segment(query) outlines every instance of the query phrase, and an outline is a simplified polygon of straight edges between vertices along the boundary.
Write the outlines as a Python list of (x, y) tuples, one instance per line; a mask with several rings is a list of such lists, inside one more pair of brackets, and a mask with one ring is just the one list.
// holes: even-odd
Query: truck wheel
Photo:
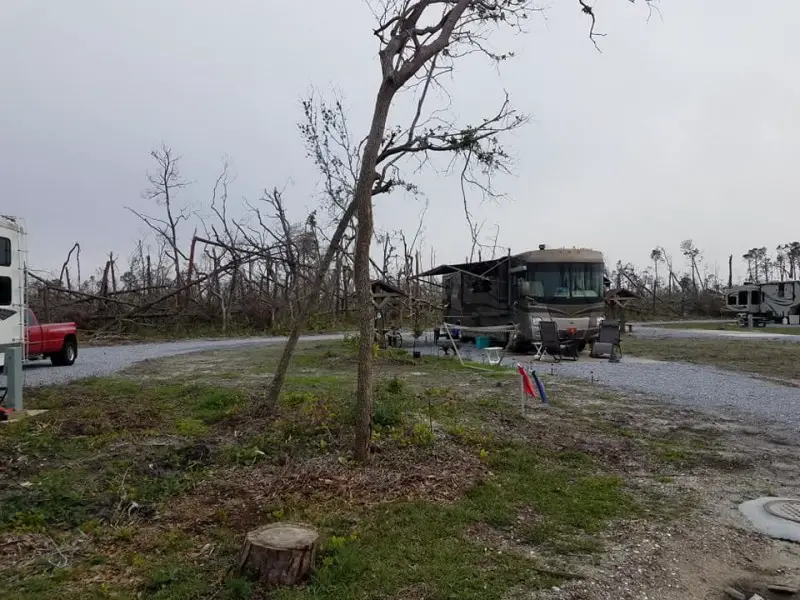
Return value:
[(77, 358), (78, 350), (76, 341), (72, 339), (66, 339), (61, 349), (58, 353), (51, 355), (51, 361), (54, 366), (71, 366)]

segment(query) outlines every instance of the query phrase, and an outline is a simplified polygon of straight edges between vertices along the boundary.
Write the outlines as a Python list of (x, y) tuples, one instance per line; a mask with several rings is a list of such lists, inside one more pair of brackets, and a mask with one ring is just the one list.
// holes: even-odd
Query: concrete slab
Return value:
[(14, 411), (9, 414), (9, 419), (4, 421), (0, 421), (0, 425), (13, 423), (21, 420), (25, 418), (34, 416), (48, 412), (47, 410), (39, 409), (40, 410), (34, 409), (26, 409), (19, 411)]
[(774, 497), (764, 497), (744, 502), (739, 507), (740, 512), (747, 518), (754, 529), (771, 537), (800, 543), (800, 499), (796, 498)]

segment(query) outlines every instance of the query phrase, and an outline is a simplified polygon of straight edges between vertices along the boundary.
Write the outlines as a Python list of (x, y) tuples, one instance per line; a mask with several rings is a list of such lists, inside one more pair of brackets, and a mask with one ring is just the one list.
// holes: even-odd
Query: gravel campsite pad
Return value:
[[(553, 368), (556, 372), (564, 376), (596, 381), (604, 386), (616, 389), (633, 391), (664, 399), (685, 406), (730, 414), (752, 415), (762, 420), (769, 420), (785, 426), (800, 428), (800, 388), (778, 384), (748, 375), (738, 374), (712, 367), (685, 363), (657, 361), (634, 357), (625, 357), (620, 363), (610, 363), (606, 360), (582, 360), (575, 362), (563, 361)], [(548, 374), (551, 370), (549, 365), (540, 365), (541, 370)]]

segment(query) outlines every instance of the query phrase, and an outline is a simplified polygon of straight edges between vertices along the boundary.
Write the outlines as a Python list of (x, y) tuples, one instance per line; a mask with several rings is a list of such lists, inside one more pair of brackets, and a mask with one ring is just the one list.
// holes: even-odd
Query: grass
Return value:
[(629, 355), (669, 361), (678, 361), (709, 365), (733, 371), (740, 371), (778, 378), (797, 379), (800, 372), (797, 366), (800, 362), (800, 344), (793, 342), (785, 342), (772, 340), (738, 339), (729, 338), (719, 339), (645, 339), (628, 336), (623, 341), (624, 352)]
[[(489, 451), (488, 463), (495, 475), (485, 482), (470, 489), (464, 498), (452, 505), (440, 506), (425, 502), (400, 502), (377, 508), (353, 530), (340, 529), (330, 538), (323, 554), (323, 564), (309, 588), (284, 592), (278, 597), (286, 599), (321, 598), (340, 599), (395, 597), (404, 590), (423, 590), (429, 598), (500, 599), (514, 586), (523, 585), (529, 588), (547, 587), (560, 583), (566, 576), (540, 568), (522, 552), (487, 550), (485, 543), (470, 533), (492, 527), (507, 532), (517, 528), (522, 543), (557, 549), (576, 536), (601, 531), (609, 520), (622, 514), (632, 503), (618, 478), (593, 475), (591, 461), (567, 462), (553, 455), (540, 455), (518, 445), (507, 445)], [(536, 512), (538, 522), (520, 525), (519, 516), (525, 507)]]
[[(501, 370), (465, 371), (453, 360), (428, 357), (416, 362), (403, 352), (382, 353), (378, 358), (373, 422), (374, 455), (369, 466), (356, 466), (350, 461), (355, 364), (352, 349), (344, 342), (301, 346), (271, 423), (249, 417), (248, 407), (259, 399), (276, 362), (275, 349), (228, 350), (140, 365), (127, 374), (30, 391), (27, 400), (31, 408), (47, 408), (48, 413), (0, 429), (0, 547), (14, 549), (0, 556), (0, 597), (25, 599), (58, 598), (279, 598), (283, 600), (391, 598), (500, 599), (517, 589), (533, 590), (557, 585), (574, 575), (550, 566), (546, 557), (593, 555), (603, 550), (605, 528), (632, 514), (653, 516), (653, 499), (628, 486), (617, 462), (624, 449), (645, 467), (652, 460), (672, 474), (694, 466), (704, 450), (689, 438), (651, 440), (600, 420), (551, 417), (547, 426), (518, 417), (517, 378)], [(324, 539), (314, 576), (307, 586), (264, 595), (264, 590), (228, 572), (247, 530), (276, 520), (302, 520), (318, 527)], [(209, 378), (211, 364), (226, 365), (225, 378)]]
[(750, 329), (740, 327), (737, 323), (726, 321), (722, 321), (718, 323), (711, 322), (679, 323), (669, 323), (658, 326), (670, 329), (698, 329), (703, 330), (726, 331), (748, 332), (793, 335), (800, 335), (800, 327), (778, 327), (768, 326)]
[[(158, 436), (186, 436), (194, 438), (204, 435), (211, 425), (234, 414), (243, 398), (234, 390), (218, 390), (201, 385), (140, 386), (123, 378), (90, 379), (78, 385), (45, 389), (34, 393), (30, 405), (50, 410), (43, 418), (26, 420), (6, 429), (0, 437), (0, 455), (22, 457), (26, 463), (21, 466), (10, 465), (2, 471), (12, 482), (0, 495), (0, 532), (20, 528), (38, 531), (49, 527), (74, 528), (93, 518), (111, 518), (118, 499), (145, 504), (153, 504), (184, 489), (203, 471), (203, 448), (188, 441), (178, 446), (168, 443), (159, 444)], [(135, 443), (142, 438), (151, 438), (156, 444), (143, 448)]]

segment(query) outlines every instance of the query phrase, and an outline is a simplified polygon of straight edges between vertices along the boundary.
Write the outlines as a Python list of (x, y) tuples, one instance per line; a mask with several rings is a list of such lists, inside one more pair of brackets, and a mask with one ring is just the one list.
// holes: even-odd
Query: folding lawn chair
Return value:
[(554, 361), (559, 361), (565, 357), (578, 361), (578, 348), (577, 341), (573, 340), (562, 341), (559, 336), (557, 324), (553, 321), (540, 321), (539, 325), (541, 340), (543, 354), (548, 354), (553, 357)]
[(621, 333), (618, 321), (602, 321), (598, 338), (592, 346), (590, 354), (591, 357), (601, 357), (607, 353), (611, 362), (617, 362), (622, 355), (621, 346)]

